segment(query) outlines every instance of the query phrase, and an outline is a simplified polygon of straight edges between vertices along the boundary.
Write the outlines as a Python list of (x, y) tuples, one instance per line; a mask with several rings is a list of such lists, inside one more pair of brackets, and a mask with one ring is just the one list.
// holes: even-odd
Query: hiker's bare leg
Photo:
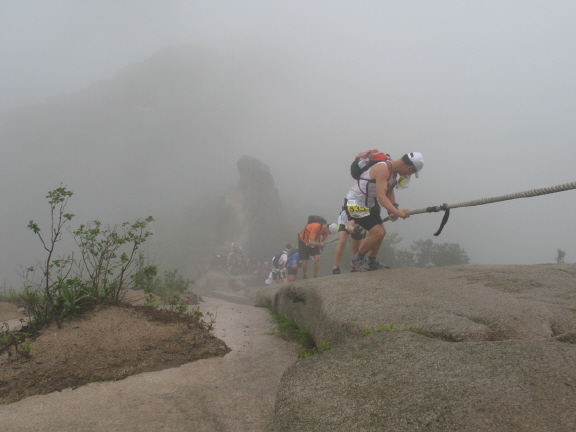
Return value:
[(351, 239), (351, 256), (353, 257), (359, 250), (360, 245), (362, 240)]
[(307, 271), (308, 260), (302, 260), (301, 264), (302, 274), (302, 278), (305, 279), (308, 277), (306, 275)]
[[(381, 240), (369, 250), (367, 256), (376, 258), (379, 250), (384, 239), (384, 237)], [(384, 235), (385, 237), (386, 232), (384, 228)]]
[(374, 253), (374, 249), (377, 253), (382, 241), (385, 235), (385, 230), (383, 224), (378, 224), (371, 228), (368, 232), (368, 234), (361, 244), (359, 250), (360, 255), (365, 255), (369, 253)]
[(342, 231), (338, 232), (339, 241), (337, 246), (336, 247), (334, 258), (334, 267), (336, 268), (340, 266), (341, 261), (343, 253), (344, 250), (347, 242), (348, 237), (348, 233), (345, 231)]
[(320, 254), (314, 256), (314, 260), (313, 267), (314, 277), (317, 277), (320, 265)]

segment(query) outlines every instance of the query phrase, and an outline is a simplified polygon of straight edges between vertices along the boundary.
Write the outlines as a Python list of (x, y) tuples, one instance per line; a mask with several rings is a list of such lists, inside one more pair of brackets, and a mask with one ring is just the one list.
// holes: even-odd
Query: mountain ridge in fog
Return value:
[[(149, 59), (130, 66), (120, 72), (85, 89), (67, 95), (55, 97), (34, 106), (15, 110), (8, 114), (2, 128), (2, 135), (18, 148), (26, 150), (35, 157), (34, 171), (59, 170), (72, 187), (77, 174), (94, 176), (94, 181), (107, 180), (97, 175), (101, 173), (120, 177), (133, 192), (141, 192), (142, 188), (154, 189), (159, 199), (165, 194), (165, 187), (154, 187), (155, 182), (166, 180), (165, 171), (169, 170), (172, 177), (179, 175), (188, 181), (200, 181), (222, 162), (233, 164), (236, 158), (227, 156), (234, 145), (236, 128), (266, 81), (274, 80), (272, 74), (267, 75), (264, 68), (256, 64), (241, 64), (230, 56), (213, 54), (206, 50), (192, 47), (165, 49)], [(212, 181), (215, 186), (223, 186), (224, 172), (220, 172)]]
[[(44, 217), (46, 212), (42, 200), (46, 192), (64, 184), (76, 194), (70, 204), (79, 224), (94, 219), (115, 223), (151, 215), (157, 219), (157, 225), (161, 225), (164, 218), (178, 219), (173, 216), (183, 209), (194, 205), (197, 198), (220, 194), (233, 186), (238, 175), (235, 169), (237, 129), (260, 101), (276, 97), (273, 90), (281, 77), (273, 64), (253, 58), (239, 61), (232, 54), (219, 53), (193, 46), (182, 46), (163, 50), (146, 60), (127, 67), (113, 76), (79, 91), (50, 98), (41, 103), (12, 110), (0, 118), (0, 139), (10, 145), (3, 169), (4, 180), (12, 185), (5, 199), (19, 202), (17, 209), (4, 208), (4, 216), (9, 229), (4, 244), (20, 244), (30, 237), (25, 228), (26, 221)], [(38, 251), (33, 249), (24, 253), (14, 253), (13, 267), (30, 262)]]

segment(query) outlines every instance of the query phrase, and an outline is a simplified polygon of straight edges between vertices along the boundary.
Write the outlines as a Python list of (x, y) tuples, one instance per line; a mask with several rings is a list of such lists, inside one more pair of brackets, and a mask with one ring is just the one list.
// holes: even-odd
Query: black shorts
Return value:
[(298, 271), (298, 270), (297, 266), (296, 268), (288, 267), (286, 270), (288, 275), (297, 275)]
[(317, 247), (313, 247), (307, 246), (298, 236), (299, 254), (299, 260), (302, 261), (307, 261), (309, 258), (320, 254), (320, 248), (316, 246)]
[(371, 208), (370, 209), (370, 214), (362, 218), (352, 218), (348, 212), (346, 204), (347, 200), (345, 200), (345, 207), (347, 215), (349, 220), (353, 220), (357, 223), (363, 228), (368, 231), (377, 225), (384, 224), (380, 214), (381, 207), (378, 203)]

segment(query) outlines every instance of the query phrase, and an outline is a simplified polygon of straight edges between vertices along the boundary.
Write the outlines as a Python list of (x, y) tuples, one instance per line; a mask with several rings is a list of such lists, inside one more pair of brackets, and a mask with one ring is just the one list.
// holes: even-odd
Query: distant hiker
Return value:
[(307, 225), (298, 235), (298, 243), (299, 257), (301, 264), (303, 279), (307, 279), (307, 269), (309, 257), (312, 257), (314, 261), (313, 268), (313, 276), (317, 278), (320, 264), (320, 251), (324, 248), (326, 240), (330, 232), (326, 219), (320, 216), (309, 216)]
[[(340, 214), (338, 220), (338, 235), (339, 239), (338, 244), (336, 247), (334, 258), (334, 264), (332, 274), (341, 274), (340, 266), (343, 253), (350, 234), (351, 236), (351, 258), (358, 252), (361, 241), (365, 235), (365, 230), (359, 225), (354, 222), (354, 220), (349, 220), (346, 211), (343, 209)], [(357, 271), (350, 261), (352, 272)]]
[(229, 251), (227, 262), (228, 267), (228, 271), (231, 273), (237, 274), (243, 269), (245, 261), (245, 255), (241, 247), (235, 243), (232, 243), (230, 253)]
[(400, 218), (410, 217), (406, 213), (409, 209), (400, 209), (396, 201), (394, 188), (407, 188), (412, 173), (417, 177), (424, 164), (422, 153), (413, 152), (406, 154), (400, 159), (390, 160), (388, 156), (377, 150), (369, 150), (368, 152), (358, 155), (351, 167), (352, 176), (357, 180), (345, 197), (345, 208), (349, 219), (353, 220), (369, 233), (361, 243), (358, 251), (353, 257), (353, 265), (356, 271), (375, 270), (388, 267), (382, 265), (376, 261), (377, 254), (386, 233), (381, 216), (374, 210), (377, 203), (381, 205), (388, 213), (390, 220), (394, 221)]
[(286, 274), (286, 265), (288, 258), (288, 256), (292, 250), (292, 244), (286, 244), (284, 250), (278, 254), (273, 257), (272, 262), (272, 277), (273, 283), (280, 283), (288, 281)]
[(286, 269), (288, 282), (295, 281), (297, 278), (298, 268), (300, 264), (299, 261), (299, 253), (298, 249), (293, 249), (289, 255), (286, 265)]
[(284, 273), (282, 281), (287, 283), (287, 264), (289, 257), (291, 254), (293, 250), (293, 248), (292, 244), (286, 244), (281, 256), (280, 255), (279, 263)]

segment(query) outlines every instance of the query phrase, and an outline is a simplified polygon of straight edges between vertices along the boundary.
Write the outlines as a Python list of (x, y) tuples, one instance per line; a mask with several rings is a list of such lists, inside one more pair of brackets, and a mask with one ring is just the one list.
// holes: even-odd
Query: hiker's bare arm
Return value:
[[(387, 192), (387, 197), (395, 208), (398, 208), (396, 202), (395, 194), (394, 189), (389, 189)], [(402, 217), (403, 216), (396, 215), (389, 212), (389, 220), (394, 221), (398, 219), (398, 217)], [(405, 214), (408, 210), (409, 209), (400, 209), (400, 211), (404, 212), (405, 216), (403, 217), (404, 219), (410, 216)]]
[(393, 187), (392, 189), (388, 189), (386, 193), (387, 198), (389, 199), (392, 204), (396, 203), (395, 192)]
[(324, 242), (325, 238), (325, 235), (321, 233), (322, 229), (322, 227), (318, 228), (313, 228), (310, 234), (310, 238), (307, 244), (308, 246), (315, 247), (319, 247), (324, 248), (325, 244)]
[[(410, 216), (405, 214), (408, 209), (398, 209), (393, 205), (394, 201), (391, 201), (388, 189), (388, 184), (389, 172), (387, 164), (377, 164), (372, 169), (371, 174), (376, 180), (376, 184), (377, 198), (380, 205), (385, 208), (389, 215), (391, 220), (395, 220), (400, 217), (404, 219)], [(392, 189), (392, 199), (396, 198)]]

